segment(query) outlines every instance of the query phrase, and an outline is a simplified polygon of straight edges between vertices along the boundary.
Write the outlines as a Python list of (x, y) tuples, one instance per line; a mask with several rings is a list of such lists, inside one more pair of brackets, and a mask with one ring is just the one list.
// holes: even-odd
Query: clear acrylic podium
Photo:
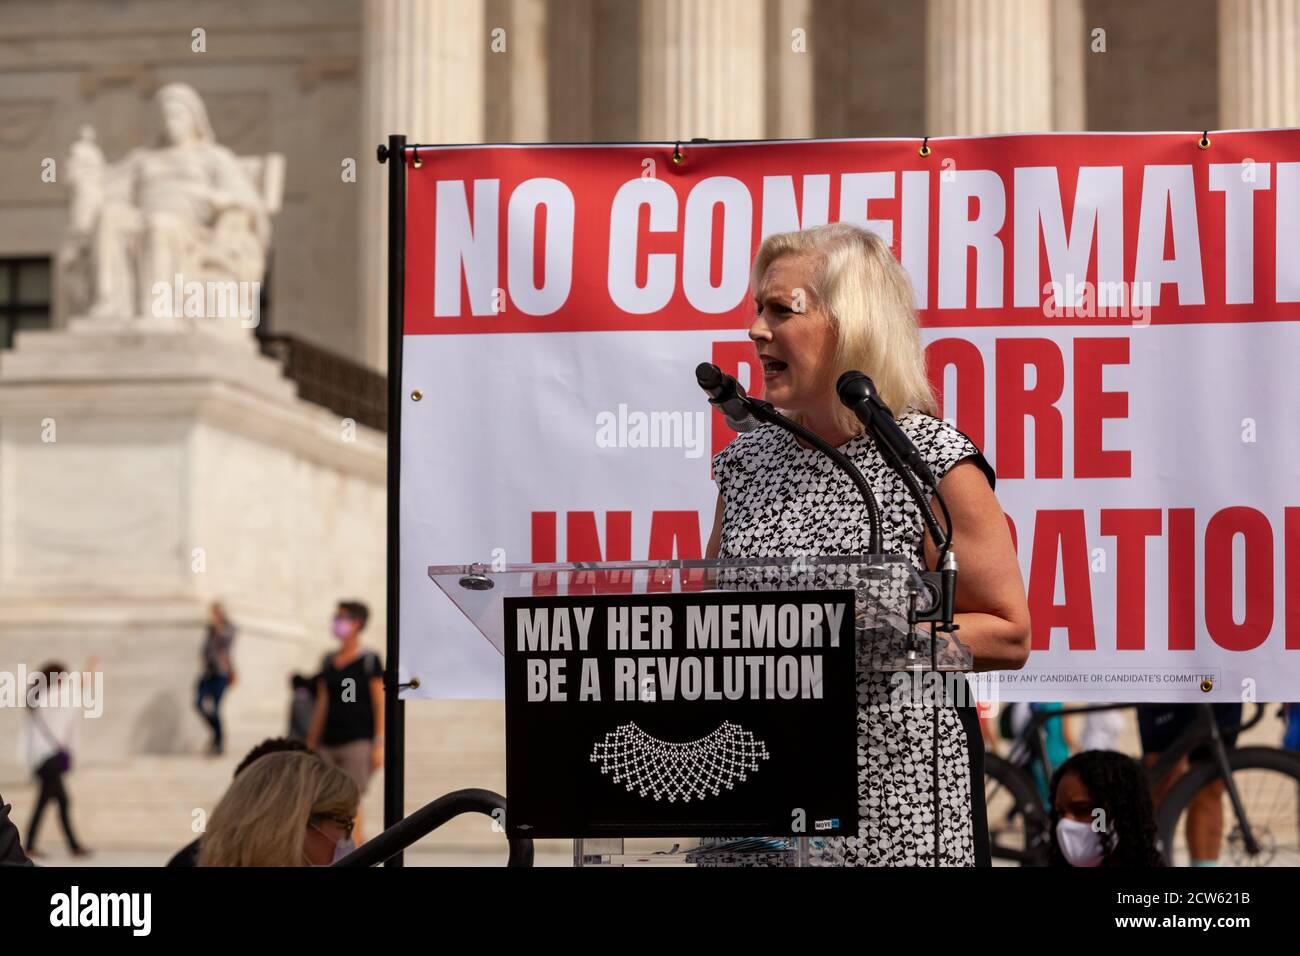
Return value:
[[(971, 671), (971, 652), (953, 636), (921, 622), (938, 601), (938, 594), (907, 559), (894, 555), (848, 555), (844, 556), (755, 557), (694, 560), (518, 564), (496, 568), (482, 564), (429, 567), (426, 573), (503, 656), (507, 636), (504, 603), (505, 598), (580, 595), (639, 595), (688, 592), (803, 591), (846, 589), (854, 591), (854, 622), (857, 668), (873, 671)], [(703, 850), (627, 852), (624, 839), (574, 840), (574, 865), (645, 863), (702, 863)], [(795, 866), (808, 863), (810, 837), (787, 838), (781, 849)]]

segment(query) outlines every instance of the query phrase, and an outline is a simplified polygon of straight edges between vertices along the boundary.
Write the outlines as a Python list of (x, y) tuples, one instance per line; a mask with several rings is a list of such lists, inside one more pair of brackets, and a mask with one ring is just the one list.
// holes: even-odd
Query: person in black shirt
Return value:
[[(368, 608), (359, 602), (345, 601), (338, 605), (332, 628), (334, 636), (342, 645), (339, 650), (325, 657), (317, 681), (316, 705), (307, 743), (328, 764), (338, 767), (352, 777), (363, 795), (372, 772), (382, 766), (384, 699), (382, 662), (377, 654), (361, 647), (360, 635), (368, 620)], [(358, 843), (363, 842), (359, 816), (356, 827)]]

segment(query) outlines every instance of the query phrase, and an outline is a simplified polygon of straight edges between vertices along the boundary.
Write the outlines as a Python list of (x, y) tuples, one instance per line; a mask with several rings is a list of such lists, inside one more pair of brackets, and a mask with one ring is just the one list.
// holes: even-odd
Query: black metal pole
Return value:
[[(390, 829), (404, 817), (404, 766), (405, 748), (404, 703), (400, 698), (399, 654), (400, 576), (400, 496), (402, 373), (402, 350), (404, 326), (406, 191), (405, 135), (389, 135), (387, 146), (379, 146), (378, 162), (388, 164), (387, 307), (387, 360), (388, 382), (387, 449), (387, 590), (386, 637), (384, 786), (384, 829)], [(403, 866), (403, 852), (398, 852), (384, 862), (384, 866)]]

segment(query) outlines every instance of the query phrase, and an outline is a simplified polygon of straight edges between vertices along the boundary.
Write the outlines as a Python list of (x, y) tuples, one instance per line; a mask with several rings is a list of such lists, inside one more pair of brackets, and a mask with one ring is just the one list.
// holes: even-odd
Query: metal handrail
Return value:
[[(448, 793), (407, 816), (368, 841), (348, 855), (332, 865), (340, 867), (368, 867), (381, 864), (453, 818), (467, 812), (478, 812), (496, 818), (499, 810), (503, 821), (506, 804), (505, 797), (490, 790), (475, 788), (469, 788)], [(509, 851), (507, 866), (518, 867), (532, 867), (534, 854), (533, 840), (526, 838), (508, 839)]]

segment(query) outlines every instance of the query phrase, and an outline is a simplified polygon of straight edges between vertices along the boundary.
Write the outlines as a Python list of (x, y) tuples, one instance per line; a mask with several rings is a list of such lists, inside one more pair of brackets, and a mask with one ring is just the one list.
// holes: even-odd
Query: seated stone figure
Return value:
[[(271, 236), (270, 215), (277, 210), (282, 180), (282, 156), (244, 161), (216, 142), (204, 104), (192, 87), (177, 82), (160, 88), (154, 99), (161, 132), (156, 146), (135, 149), (118, 164), (106, 165), (89, 126), (71, 152), (67, 169), (72, 188), (71, 225), (58, 261), (64, 315), (91, 320), (91, 324), (183, 327), (182, 309), (162, 289), (200, 284), (261, 283)], [(220, 326), (239, 328), (240, 322), (217, 322)]]

